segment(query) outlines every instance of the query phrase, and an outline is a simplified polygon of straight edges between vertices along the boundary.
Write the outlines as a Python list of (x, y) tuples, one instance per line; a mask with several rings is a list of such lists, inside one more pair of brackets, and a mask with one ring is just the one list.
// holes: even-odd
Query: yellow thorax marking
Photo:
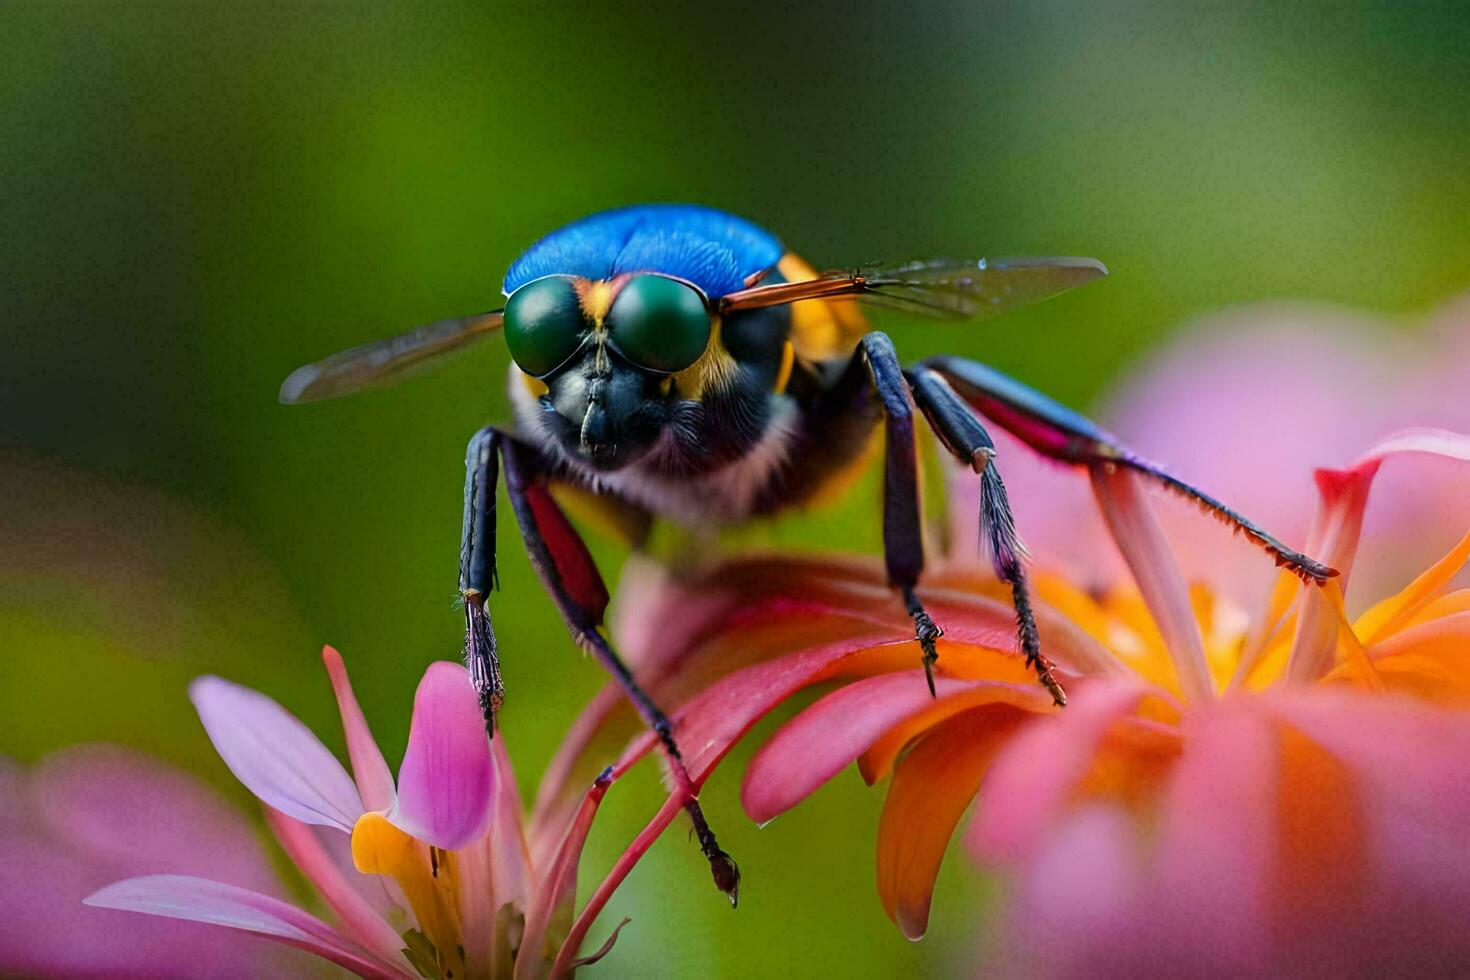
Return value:
[(795, 352), (793, 342), (789, 338), (784, 344), (781, 362), (774, 386), (775, 393), (780, 394), (784, 392), (789, 381), (794, 366)]
[[(791, 335), (796, 357), (807, 363), (850, 356), (858, 340), (869, 330), (866, 321), (854, 300), (846, 298), (829, 298), (791, 303)], [(786, 253), (777, 264), (778, 271), (790, 282), (802, 282), (818, 278), (814, 268), (794, 253)]]
[(688, 368), (673, 375), (674, 384), (680, 396), (692, 400), (700, 400), (707, 391), (724, 386), (739, 367), (730, 353), (724, 348), (721, 337), (721, 319), (715, 316), (712, 320), (710, 339), (704, 352), (696, 362)]

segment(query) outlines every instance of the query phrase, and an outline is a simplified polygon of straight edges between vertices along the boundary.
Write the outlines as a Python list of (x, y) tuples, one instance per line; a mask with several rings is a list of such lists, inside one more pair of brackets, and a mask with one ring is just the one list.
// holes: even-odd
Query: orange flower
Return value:
[[(1234, 941), (1240, 965), (1271, 964), (1272, 944), (1258, 936), (1272, 909), (1314, 909), (1314, 943), (1385, 907), (1384, 896), (1422, 899), (1430, 883), (1470, 893), (1470, 834), (1461, 818), (1470, 799), (1470, 713), (1470, 591), (1448, 589), (1470, 552), (1470, 536), (1401, 591), (1348, 621), (1343, 605), (1369, 489), (1385, 458), (1420, 452), (1470, 461), (1470, 437), (1416, 429), (1390, 438), (1346, 470), (1318, 471), (1321, 506), (1306, 549), (1344, 573), (1323, 589), (1282, 574), (1263, 615), (1253, 620), (1223, 595), (1184, 581), (1144, 492), (1129, 473), (1102, 466), (1089, 473), (1101, 513), (1135, 580), (1086, 593), (1044, 569), (1035, 577), (1042, 638), (1074, 698), (1059, 712), (1014, 651), (1012, 613), (998, 584), (970, 561), (943, 562), (920, 592), (943, 627), (936, 698), (928, 696), (905, 613), (893, 602), (877, 562), (782, 557), (735, 560), (681, 583), (639, 564), (625, 574), (618, 628), (624, 649), (639, 651), (639, 677), (665, 703), (682, 704), (675, 720), (697, 785), (758, 718), (801, 689), (824, 683), (834, 688), (794, 717), (761, 747), (746, 772), (741, 799), (751, 818), (763, 823), (791, 808), (854, 761), (869, 784), (890, 779), (876, 847), (878, 896), (906, 936), (923, 936), (936, 872), (959, 820), (979, 793), (971, 843), (976, 854), (1030, 883), (1012, 910), (1060, 883), (1083, 904), (1106, 890), (1082, 877), (1027, 877), (1054, 853), (1053, 838), (1071, 840), (1074, 815), (1130, 827), (1160, 836), (1174, 856), (1147, 873), (1180, 881), (1212, 938)], [(542, 788), (537, 812), (567, 808), (594, 743), (618, 736), (617, 702), (607, 690), (589, 708)], [(1038, 972), (1062, 972), (1069, 932), (1016, 929), (1012, 960)], [(1407, 841), (1440, 845), (1432, 875), (1415, 873)], [(619, 772), (653, 748), (649, 737), (637, 737), (615, 768)], [(1142, 909), (1142, 895), (1177, 897), (1173, 891), (1137, 886), (1129, 893)], [(1252, 861), (1231, 856), (1248, 842)], [(1197, 968), (1184, 949), (1179, 966)]]

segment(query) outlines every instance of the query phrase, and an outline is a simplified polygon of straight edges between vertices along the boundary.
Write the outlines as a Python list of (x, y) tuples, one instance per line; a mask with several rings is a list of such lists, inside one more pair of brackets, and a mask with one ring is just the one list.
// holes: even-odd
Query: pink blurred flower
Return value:
[[(1320, 590), (1279, 580), (1262, 619), (1230, 627), (1207, 590), (1141, 588), (1150, 609), (1191, 604), (1203, 633), (1164, 641), (1180, 684), (1159, 684), (1156, 652), (1132, 658), (1137, 676), (1084, 686), (1078, 709), (1033, 723), (1003, 745), (986, 774), (967, 843), (981, 863), (1010, 869), (1017, 883), (996, 936), (1000, 970), (1036, 976), (1114, 975), (1149, 968), (1195, 975), (1438, 975), (1470, 968), (1470, 937), (1463, 928), (1461, 905), (1470, 892), (1470, 762), (1470, 590), (1451, 587), (1470, 554), (1470, 534), (1405, 587), (1349, 621), (1340, 590), (1360, 569), (1355, 557), (1370, 488), (1384, 461), (1415, 453), (1470, 461), (1470, 438), (1435, 430), (1414, 430), (1391, 437), (1344, 470), (1317, 471), (1321, 502), (1307, 548), (1342, 570), (1342, 578)], [(1099, 487), (1105, 510), (1122, 506), (1115, 488)], [(1166, 558), (1133, 554), (1134, 567)], [(1200, 678), (1193, 692), (1181, 680), (1192, 672)]]
[[(1305, 541), (1316, 506), (1309, 488), (1315, 466), (1351, 459), (1365, 447), (1407, 427), (1432, 427), (1470, 433), (1470, 302), (1469, 295), (1417, 323), (1399, 323), (1323, 304), (1273, 302), (1238, 307), (1200, 319), (1115, 382), (1097, 414), (1109, 430), (1125, 434), (1132, 448), (1221, 497), (1287, 541)], [(1442, 554), (1470, 523), (1470, 470), (1427, 456), (1400, 459), (1379, 480), (1364, 530), (1358, 595), (1382, 595)], [(1043, 461), (1001, 434), (1006, 481), (1015, 494), (1017, 524), (1039, 567), (1062, 573), (1082, 587), (1108, 583), (1127, 574), (1098, 520), (1086, 474)], [(1174, 498), (1164, 498), (1157, 511), (1187, 579), (1206, 581), (1246, 609), (1259, 605), (1270, 585), (1251, 546)]]
[(310, 962), (293, 951), (273, 949), (245, 938), (178, 921), (140, 921), (133, 915), (82, 906), (82, 898), (108, 882), (127, 875), (197, 870), (222, 882), (276, 896), (282, 889), (248, 821), (201, 782), (144, 754), (119, 746), (92, 744), (60, 750), (30, 768), (0, 759), (0, 972), (7, 976), (99, 977), (104, 976), (203, 977), (300, 973)]
[[(190, 694), (213, 744), (236, 777), (262, 801), (272, 832), (336, 917), (333, 925), (236, 876), (204, 877), (176, 872), (119, 880), (86, 898), (90, 906), (218, 925), (306, 950), (365, 977), (560, 977), (608, 952), (616, 935), (585, 961), (575, 957), (591, 921), (651, 841), (636, 841), (573, 925), (577, 864), (596, 809), (612, 780), (606, 772), (591, 782), (564, 821), (526, 824), (502, 736), (489, 741), (464, 667), (444, 662), (431, 664), (417, 689), (407, 750), (395, 781), (355, 700), (341, 656), (328, 646), (323, 654), (345, 729), (351, 776), (310, 730), (267, 696), (216, 677), (199, 678)], [(174, 827), (179, 816), (169, 812), (159, 826)], [(204, 861), (190, 870), (212, 871)]]
[[(785, 557), (736, 559), (679, 581), (639, 563), (625, 572), (617, 629), (647, 689), (671, 705), (697, 785), (756, 721), (803, 688), (837, 685), (779, 729), (751, 760), (741, 794), (747, 813), (762, 824), (789, 809), (854, 761), (869, 784), (891, 777), (878, 836), (878, 897), (909, 938), (925, 933), (934, 879), (955, 827), (978, 792), (972, 852), (1023, 881), (1011, 910), (1005, 965), (1025, 973), (1117, 972), (1159, 961), (1186, 973), (1289, 969), (1296, 956), (1325, 954), (1356, 969), (1470, 964), (1465, 932), (1452, 926), (1470, 882), (1470, 756), (1470, 592), (1451, 585), (1470, 554), (1468, 535), (1394, 595), (1382, 590), (1383, 568), (1357, 558), (1370, 486), (1380, 472), (1420, 466), (1437, 477), (1419, 489), (1434, 498), (1449, 464), (1470, 459), (1470, 438), (1435, 429), (1391, 435), (1344, 470), (1319, 470), (1317, 515), (1283, 534), (1344, 573), (1327, 587), (1305, 586), (1252, 551), (1231, 552), (1220, 529), (1192, 512), (1186, 579), (1146, 489), (1133, 474), (1104, 466), (1076, 471), (1031, 465), (1021, 449), (1000, 456), (1023, 525), (1048, 529), (1036, 580), (1042, 640), (1075, 697), (1058, 713), (1014, 652), (1013, 618), (1003, 592), (976, 559), (973, 477), (961, 474), (951, 494), (949, 550), (919, 592), (942, 625), (937, 699), (926, 692), (907, 616), (893, 599), (878, 562)], [(1208, 372), (1242, 378), (1272, 344), (1260, 336), (1234, 358), (1208, 351), (1199, 385), (1170, 388), (1152, 417), (1192, 435), (1204, 460), (1259, 479), (1282, 513), (1311, 512), (1310, 484), (1257, 464), (1260, 454), (1208, 450), (1239, 421), (1295, 470), (1315, 458), (1316, 421), (1297, 442), (1296, 416), (1331, 402), (1333, 367), (1308, 385), (1319, 362), (1294, 357), (1242, 405), (1207, 402)], [(626, 717), (607, 690), (587, 710), (538, 797), (538, 809), (567, 807), (567, 775), (585, 770), (588, 747), (626, 730)], [(1386, 531), (1364, 542), (1395, 558), (1419, 544)], [(1314, 401), (1282, 417), (1283, 392), (1311, 391)], [(1343, 592), (1350, 578), (1367, 609), (1349, 619)], [(637, 736), (614, 771), (621, 771), (653, 746)], [(1432, 531), (1444, 542), (1446, 523), (1465, 529), (1444, 506)], [(1390, 510), (1411, 512), (1407, 495), (1388, 495)], [(1264, 611), (1252, 617), (1242, 596), (1256, 596)], [(1253, 514), (1254, 495), (1227, 497)]]

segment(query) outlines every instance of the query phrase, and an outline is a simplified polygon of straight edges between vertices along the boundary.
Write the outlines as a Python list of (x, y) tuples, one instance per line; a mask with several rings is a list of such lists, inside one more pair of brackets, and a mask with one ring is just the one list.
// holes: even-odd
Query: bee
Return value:
[(596, 213), (543, 236), (509, 267), (503, 282), (503, 309), (439, 322), (337, 354), (292, 372), (279, 392), (285, 404), (330, 398), (395, 381), (427, 362), (500, 332), (511, 357), (509, 385), (514, 421), (479, 429), (468, 443), (458, 588), (466, 620), (465, 656), (490, 735), (504, 694), (488, 600), (495, 578), (496, 489), (502, 469), (508, 500), (532, 564), (575, 640), (608, 670), (658, 737), (717, 885), (735, 902), (740, 871), (716, 839), (699, 807), (670, 720), (643, 690), (601, 630), (610, 595), (582, 539), (557, 500), (563, 490), (591, 497), (640, 537), (657, 517), (695, 526), (736, 524), (800, 507), (853, 469), (880, 428), (884, 438), (883, 543), (887, 578), (910, 618), (931, 694), (940, 628), (916, 592), (924, 569), (915, 431), (921, 418), (943, 449), (981, 478), (979, 529), (996, 575), (1009, 589), (1015, 610), (1018, 648), (1059, 707), (1067, 697), (1044, 652), (1031, 607), (1023, 556), (986, 421), (1009, 431), (1041, 455), (1070, 464), (1108, 463), (1136, 471), (1214, 513), (1306, 580), (1323, 581), (1337, 572), (1286, 545), (1217, 500), (1140, 457), (1088, 419), (981, 362), (946, 355), (904, 366), (887, 334), (869, 329), (860, 303), (941, 317), (983, 320), (1106, 276), (1104, 265), (1090, 258), (944, 259), (818, 272), (762, 227), (722, 211), (687, 205), (642, 205)]

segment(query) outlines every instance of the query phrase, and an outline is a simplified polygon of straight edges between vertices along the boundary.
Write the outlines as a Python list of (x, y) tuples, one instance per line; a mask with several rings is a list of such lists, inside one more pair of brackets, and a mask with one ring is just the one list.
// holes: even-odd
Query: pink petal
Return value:
[(1278, 737), (1273, 725), (1230, 702), (1193, 712), (1187, 720), (1185, 751), (1177, 766), (1162, 809), (1156, 873), (1177, 930), (1193, 930), (1177, 938), (1181, 946), (1213, 949), (1242, 972), (1260, 963), (1272, 938), (1271, 892), (1277, 834)]
[[(1356, 554), (1369, 493), (1383, 462), (1394, 455), (1416, 453), (1470, 462), (1470, 436), (1434, 429), (1409, 429), (1385, 438), (1345, 470), (1318, 470), (1316, 475), (1321, 501), (1308, 544), (1309, 553), (1339, 569), (1344, 590)], [(1303, 608), (1288, 663), (1287, 676), (1296, 682), (1308, 682), (1324, 676), (1333, 666), (1341, 616), (1316, 589), (1305, 590)]]
[[(912, 626), (893, 593), (884, 583), (880, 564), (848, 558), (756, 555), (725, 562), (690, 581), (674, 581), (644, 563), (632, 563), (619, 590), (616, 639), (630, 642), (641, 685), (660, 703), (676, 705), (700, 685), (771, 653), (748, 645), (732, 646), (711, 657), (707, 639), (729, 636), (751, 624), (766, 626), (783, 622), (822, 622), (832, 639), (891, 624), (891, 636), (912, 635)], [(610, 683), (589, 704), (559, 747), (540, 784), (529, 828), (532, 860), (539, 865), (557, 843), (578, 806), (585, 786), (628, 738), (643, 729), (618, 686)], [(1007, 610), (995, 633), (1006, 644), (1012, 631)], [(644, 623), (669, 623), (669, 629), (642, 629)], [(692, 661), (698, 672), (683, 670)]]
[(237, 779), (265, 803), (303, 822), (333, 827), (348, 833), (364, 810), (355, 785), (335, 757), (307, 727), (269, 697), (212, 675), (196, 679), (190, 686), (190, 697), (214, 746)]
[(394, 782), (389, 768), (380, 751), (354, 694), (344, 662), (339, 652), (330, 646), (324, 646), (322, 657), (330, 679), (341, 717), (353, 773), (364, 807), (370, 810), (385, 810), (392, 804), (395, 793)]
[(0, 837), (0, 973), (9, 976), (95, 977), (118, 976), (157, 977), (223, 977), (283, 975), (300, 971), (303, 965), (295, 960), (305, 954), (272, 948), (247, 937), (184, 922), (141, 919), (135, 915), (82, 905), (83, 898), (127, 872), (70, 850), (68, 842), (31, 831), (9, 830)]
[[(313, 827), (266, 806), (265, 811), (268, 824), (290, 859), (315, 887), (352, 939), (386, 961), (407, 969), (407, 961), (401, 961), (402, 939), (385, 918), (389, 905), (379, 876), (359, 874), (350, 865), (350, 850), (346, 855), (347, 865), (328, 851)], [(349, 837), (338, 835), (343, 842), (349, 841)]]
[(1352, 470), (1361, 469), (1396, 455), (1408, 453), (1421, 453), (1462, 461), (1470, 461), (1470, 436), (1449, 430), (1423, 427), (1402, 430), (1387, 437), (1377, 443), (1354, 464)]
[[(1409, 421), (1399, 414), (1403, 399), (1397, 380), (1405, 377), (1402, 333), (1388, 335), (1381, 320), (1323, 305), (1279, 302), (1238, 307), (1199, 321), (1118, 381), (1100, 414), (1134, 449), (1231, 505), (1290, 544), (1304, 542), (1313, 512), (1308, 483), (1314, 466), (1350, 458), (1364, 442)], [(1171, 497), (1157, 511), (1189, 581), (1207, 581), (1248, 609), (1258, 607), (1272, 581), (1269, 561), (1254, 546)]]
[(486, 834), (458, 853), (461, 883), (457, 895), (467, 962), (496, 964), (496, 969), (509, 970), (511, 939), (507, 932), (512, 926), (500, 911), (510, 905), (526, 914), (532, 893), (531, 868), (522, 829), (523, 809), (502, 731), (491, 741), (492, 777), (491, 816)]
[[(715, 765), (754, 723), (795, 692), (827, 676), (845, 661), (871, 649), (912, 643), (912, 638), (896, 639), (886, 630), (877, 633), (848, 639), (795, 653), (741, 670), (718, 681), (679, 709), (675, 717), (676, 735), (685, 754), (685, 761), (696, 786), (701, 785)], [(619, 775), (656, 745), (656, 738), (650, 732), (636, 739), (616, 766)]]
[(996, 951), (986, 965), (984, 976), (1122, 976), (1147, 974), (1151, 956), (1139, 933), (1137, 920), (1146, 920), (1138, 906), (1143, 883), (1143, 857), (1137, 833), (1123, 810), (1094, 805), (1069, 816), (1046, 841), (1037, 857), (1026, 865), (1013, 898), (1005, 905), (1005, 920), (995, 932)]
[(733, 590), (703, 587), (704, 583), (684, 582), (673, 576), (665, 564), (635, 553), (624, 563), (610, 620), (610, 631), (629, 663), (641, 677), (653, 676), (692, 646), (699, 635), (724, 616), (741, 601)]
[[(1160, 858), (1167, 904), (1186, 917), (1206, 908), (1214, 934), (1179, 937), (1194, 945), (1263, 951), (1237, 963), (1243, 971), (1281, 973), (1288, 963), (1315, 962), (1329, 973), (1379, 976), (1460, 974), (1470, 962), (1470, 938), (1464, 930), (1464, 906), (1470, 899), (1470, 830), (1463, 817), (1470, 805), (1470, 765), (1462, 748), (1470, 738), (1470, 722), (1462, 712), (1441, 710), (1406, 698), (1374, 696), (1355, 691), (1280, 689), (1229, 705), (1192, 728), (1175, 798), (1192, 772), (1200, 790), (1193, 806), (1165, 812), (1163, 840), (1174, 844)], [(1283, 751), (1283, 736), (1326, 753), (1315, 765), (1300, 749)], [(1283, 805), (1316, 813), (1318, 826), (1294, 821)], [(1324, 782), (1323, 773), (1336, 769), (1341, 774)]]
[(1199, 625), (1190, 600), (1189, 592), (1171, 548), (1150, 507), (1138, 474), (1118, 467), (1104, 466), (1092, 470), (1093, 487), (1106, 521), (1163, 638), (1185, 696), (1191, 700), (1209, 698), (1214, 692)]
[[(696, 785), (701, 784), (716, 763), (749, 727), (797, 690), (850, 670), (867, 654), (887, 660), (889, 647), (913, 646), (912, 627), (888, 588), (875, 581), (870, 584), (859, 577), (809, 579), (811, 571), (824, 565), (789, 563), (767, 563), (762, 570), (770, 577), (790, 576), (793, 582), (806, 582), (814, 607), (844, 611), (843, 627), (852, 633), (842, 638), (737, 670), (706, 687), (675, 713), (676, 732)], [(925, 592), (932, 613), (955, 640), (1005, 650), (1015, 646), (1014, 613), (1004, 604), (949, 590)], [(635, 741), (617, 765), (620, 773), (654, 746), (654, 739), (647, 735)], [(845, 611), (855, 605), (862, 617), (846, 618)], [(798, 609), (794, 618), (810, 621)]]
[(368, 952), (340, 935), (329, 925), (288, 903), (245, 889), (188, 876), (160, 875), (125, 880), (105, 887), (84, 900), (89, 906), (139, 912), (152, 915), (218, 925), (258, 935), (309, 951), (365, 977), (390, 977), (409, 976), (372, 957)]
[(1080, 687), (1063, 712), (1031, 722), (996, 758), (980, 791), (979, 801), (966, 841), (979, 860), (1009, 863), (1025, 859), (1043, 845), (1052, 828), (1057, 825), (1073, 788), (1082, 780), (1091, 766), (1101, 741), (1113, 724), (1131, 712), (1147, 690), (1139, 682), (1096, 682)]
[(1406, 454), (1424, 454), (1452, 460), (1470, 461), (1470, 436), (1439, 429), (1415, 428), (1394, 433), (1377, 443), (1348, 468), (1341, 470), (1321, 469), (1316, 474), (1322, 500), (1317, 513), (1309, 543), (1340, 570), (1345, 582), (1355, 554), (1370, 489), (1382, 463), (1391, 457)]
[(513, 769), (503, 739), (498, 733), (491, 750), (494, 770), (490, 831), (491, 850), (493, 858), (494, 891), (501, 903), (514, 902), (524, 907), (528, 901), (531, 888), (532, 872), (523, 831), (523, 808)]
[(30, 772), (25, 802), (52, 839), (66, 842), (68, 849), (116, 875), (191, 872), (272, 894), (280, 893), (280, 884), (249, 820), (196, 778), (140, 752), (120, 746), (95, 744), (71, 747), (47, 757)]
[[(1001, 975), (1298, 975), (1303, 969), (1326, 976), (1443, 976), (1463, 974), (1470, 955), (1463, 913), (1470, 896), (1470, 765), (1462, 748), (1470, 739), (1464, 712), (1446, 711), (1404, 699), (1340, 690), (1281, 690), (1209, 704), (1186, 719), (1186, 748), (1152, 826), (1154, 861), (1141, 877), (1135, 865), (1138, 835), (1118, 815), (1082, 835), (1088, 814), (1060, 827), (1027, 869), (1026, 885), (1001, 938), (1009, 942)], [(1338, 784), (1321, 766), (1347, 777)]]
[[(919, 590), (928, 610), (942, 626), (949, 641), (1018, 653), (1013, 606), (1008, 602), (954, 588), (935, 586)], [(1132, 677), (1136, 673), (1110, 651), (1071, 620), (1043, 601), (1033, 598), (1035, 614), (1047, 655), (1062, 672), (1086, 676)]]
[(569, 922), (574, 912), (578, 865), (594, 817), (611, 781), (611, 776), (606, 773), (589, 788), (575, 816), (543, 872), (538, 877), (533, 901), (526, 912), (525, 929), (515, 972), (516, 979), (545, 976), (547, 966), (560, 951), (548, 947), (548, 933), (554, 921), (563, 917)]
[[(1295, 976), (1302, 961), (1272, 960), (1269, 894), (1277, 814), (1276, 781), (1278, 741), (1272, 728), (1246, 711), (1211, 703), (1188, 718), (1190, 737), (1159, 814), (1151, 863), (1145, 861), (1144, 840), (1122, 809), (1090, 807), (1052, 824), (1020, 869), (1023, 885), (1000, 936), (1001, 958), (988, 967), (1005, 976)], [(1281, 922), (1282, 932), (1290, 932), (1297, 923)]]
[(432, 845), (451, 850), (461, 849), (483, 833), (489, 820), (493, 781), (493, 764), (482, 715), (464, 666), (438, 661), (429, 666), (416, 692), (408, 745), (399, 773), (397, 801), (387, 817), (398, 829)]
[(1426, 823), (1449, 827), (1464, 826), (1465, 815), (1470, 813), (1470, 718), (1465, 712), (1444, 710), (1405, 698), (1375, 697), (1348, 691), (1314, 690), (1262, 697), (1262, 706), (1344, 762), (1380, 800), (1392, 803), (1395, 809), (1413, 812)]
[[(796, 805), (854, 761), (893, 725), (934, 707), (936, 703), (916, 673), (905, 671), (862, 679), (839, 688), (800, 713), (763, 744), (748, 767), (741, 790), (742, 805), (750, 818), (762, 825)], [(1033, 705), (1034, 710), (1043, 711), (1050, 702), (1036, 685), (1021, 686), (982, 680), (961, 680), (939, 677), (935, 684), (939, 700), (972, 692), (991, 691), (997, 700)]]

